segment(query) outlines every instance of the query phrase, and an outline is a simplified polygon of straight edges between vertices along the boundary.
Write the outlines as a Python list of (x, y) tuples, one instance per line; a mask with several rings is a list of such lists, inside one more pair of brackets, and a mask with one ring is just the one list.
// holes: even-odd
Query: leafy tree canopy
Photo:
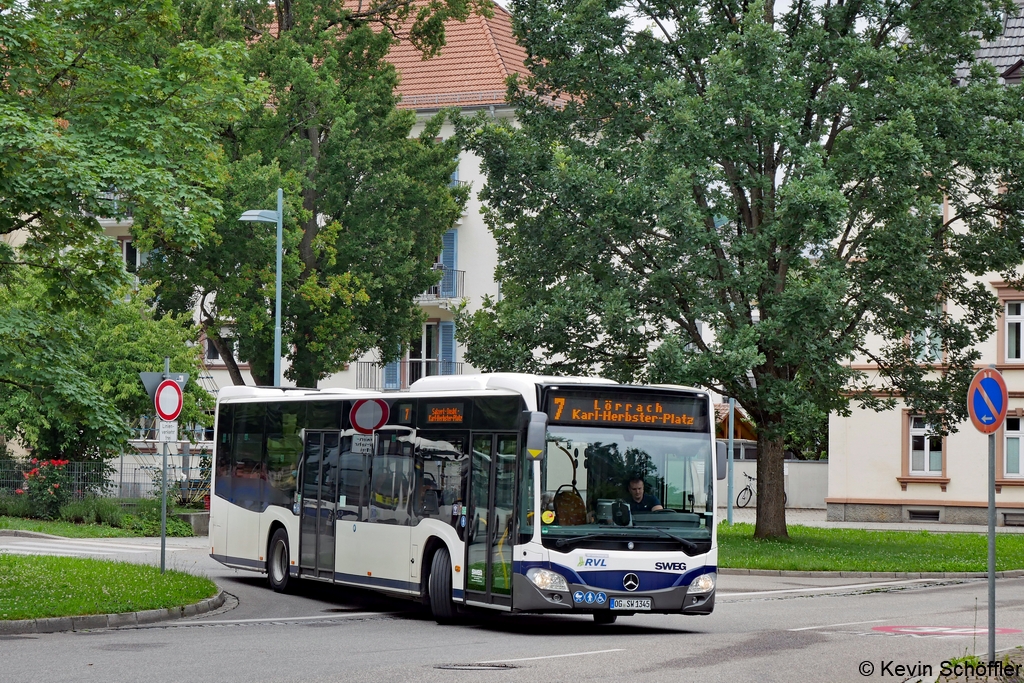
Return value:
[(147, 301), (153, 291), (118, 290), (116, 298), (97, 312), (49, 306), (43, 279), (23, 270), (12, 283), (0, 284), (0, 366), (0, 433), (18, 439), (40, 456), (80, 461), (110, 458), (126, 448), (130, 418), (154, 413), (153, 403), (140, 382), (139, 372), (162, 370), (164, 357), (170, 357), (172, 371), (190, 373), (180, 423), (210, 422), (204, 412), (214, 405), (209, 393), (197, 385), (199, 348), (188, 344), (197, 337), (190, 318), (156, 317)]
[[(980, 277), (994, 271), (1010, 279), (1021, 261), (1024, 208), (1024, 90), (1000, 85), (992, 65), (977, 62), (959, 79), (956, 66), (972, 63), (979, 36), (992, 37), (1000, 28), (1000, 12), (1017, 12), (1012, 2), (926, 0), (796, 1), (789, 3), (689, 0), (513, 0), (516, 35), (528, 51), (532, 78), (511, 85), (520, 127), (462, 122), (470, 146), (483, 157), (490, 225), (500, 249), (502, 300), (462, 319), (460, 338), (469, 344), (467, 360), (481, 368), (603, 374), (616, 379), (703, 385), (737, 398), (759, 428), (757, 536), (784, 536), (782, 444), (788, 430), (832, 412), (848, 413), (851, 395), (872, 409), (890, 407), (894, 395), (929, 415), (943, 414), (947, 430), (964, 417), (964, 392), (979, 355), (976, 345), (993, 331), (995, 300)], [(856, 358), (878, 366), (868, 373), (850, 366)]]
[(235, 67), (241, 51), (230, 44), (208, 47), (179, 39), (176, 13), (169, 0), (126, 3), (122, 0), (0, 1), (0, 29), (0, 234), (0, 280), (7, 278), (22, 264), (42, 270), (46, 282), (67, 304), (84, 305), (106, 301), (121, 282), (121, 268), (110, 243), (96, 239), (102, 232), (94, 215), (122, 218), (131, 206), (138, 221), (166, 239), (191, 244), (200, 239), (218, 208), (209, 191), (217, 183), (220, 152), (211, 131), (244, 112), (247, 90)]
[[(178, 320), (153, 318), (124, 287), (130, 284), (114, 240), (105, 239), (97, 216), (124, 219), (133, 211), (139, 241), (192, 244), (205, 237), (220, 206), (211, 191), (220, 181), (223, 154), (214, 133), (244, 113), (255, 92), (237, 69), (244, 50), (230, 42), (207, 47), (184, 37), (176, 10), (171, 0), (64, 0), (0, 0), (0, 377), (0, 432), (18, 436), (44, 454), (79, 459), (115, 453), (126, 436), (126, 417), (152, 412), (137, 376), (138, 370), (158, 370), (166, 354), (184, 371), (195, 363), (185, 344), (190, 335)], [(201, 400), (188, 401), (186, 419), (197, 419)]]
[[(206, 45), (238, 37), (246, 39), (248, 76), (265, 82), (271, 95), (266, 104), (250, 108), (245, 119), (223, 130), (222, 140), (231, 162), (220, 198), (230, 207), (217, 222), (213, 240), (199, 250), (163, 245), (146, 276), (159, 283), (160, 307), (182, 312), (201, 302), (203, 330), (215, 343), (227, 334), (239, 340), (239, 355), (248, 362), (257, 384), (270, 384), (273, 364), (274, 225), (237, 223), (238, 214), (247, 209), (275, 207), (274, 188), (286, 189), (282, 347), (289, 362), (286, 376), (300, 386), (312, 386), (363, 353), (378, 348), (382, 361), (394, 358), (421, 327), (422, 315), (413, 298), (438, 280), (431, 266), (440, 250), (441, 236), (459, 217), (467, 192), (448, 186), (459, 149), (452, 140), (437, 141), (441, 119), (429, 121), (418, 138), (409, 139), (416, 120), (413, 111), (396, 109), (397, 72), (384, 58), (398, 38), (411, 40), (428, 56), (444, 44), (443, 21), (449, 18), (464, 19), (475, 9), (486, 11), (487, 3), (450, 0), (426, 3), (386, 2), (358, 5), (331, 0), (288, 0), (275, 4), (197, 0), (183, 3), (190, 31)], [(218, 345), (236, 384), (243, 382), (230, 344)]]

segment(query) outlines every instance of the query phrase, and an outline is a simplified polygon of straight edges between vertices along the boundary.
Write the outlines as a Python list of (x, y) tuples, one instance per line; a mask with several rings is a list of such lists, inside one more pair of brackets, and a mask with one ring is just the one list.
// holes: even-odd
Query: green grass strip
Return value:
[(12, 620), (127, 612), (180, 606), (195, 603), (216, 594), (217, 588), (209, 579), (175, 571), (168, 571), (162, 575), (157, 567), (82, 558), (13, 555), (0, 552), (0, 620)]
[(130, 530), (96, 524), (77, 524), (61, 521), (52, 521), (3, 516), (0, 516), (0, 529), (31, 531), (72, 538), (138, 537), (142, 534)]
[[(983, 572), (987, 570), (987, 535), (962, 533), (930, 533), (926, 531), (875, 531), (788, 526), (788, 540), (754, 540), (753, 525), (739, 523), (731, 525), (722, 524), (718, 526), (719, 567), (776, 570), (820, 571), (931, 572)], [(1024, 534), (1000, 533), (996, 540), (997, 571), (1024, 569)]]

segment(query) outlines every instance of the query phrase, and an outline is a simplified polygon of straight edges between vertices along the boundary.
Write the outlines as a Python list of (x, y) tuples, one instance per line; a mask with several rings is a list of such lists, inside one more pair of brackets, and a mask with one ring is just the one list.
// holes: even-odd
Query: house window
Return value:
[[(928, 363), (939, 361), (942, 357), (942, 339), (937, 329), (930, 325), (928, 325), (914, 335), (914, 346), (917, 351), (916, 358), (917, 362)], [(942, 310), (940, 306), (934, 312), (935, 316), (942, 317)]]
[(121, 248), (121, 252), (126, 271), (130, 273), (136, 273), (140, 267), (147, 263), (149, 252), (139, 252), (131, 239), (123, 239), (120, 244)]
[(1005, 421), (1005, 435), (1004, 468), (1006, 477), (1021, 477), (1024, 473), (1021, 464), (1021, 440), (1024, 435), (1021, 431), (1021, 418), (1017, 417), (1008, 417)]
[(1022, 306), (1024, 306), (1024, 302), (1018, 301), (1010, 301), (1005, 304), (1006, 344), (1006, 362), (1022, 361), (1022, 345), (1021, 341), (1022, 333), (1022, 322), (1024, 322), (1024, 315), (1022, 315)]
[(212, 339), (206, 339), (206, 359), (215, 361), (220, 360), (220, 356), (218, 351)]
[(942, 474), (942, 437), (933, 431), (921, 416), (912, 416), (910, 428), (910, 474), (930, 475), (934, 476)]

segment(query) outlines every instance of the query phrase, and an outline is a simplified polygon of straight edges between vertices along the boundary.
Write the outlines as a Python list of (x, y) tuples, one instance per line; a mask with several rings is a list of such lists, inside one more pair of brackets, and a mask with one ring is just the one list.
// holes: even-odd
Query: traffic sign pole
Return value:
[[(161, 535), (160, 558), (160, 568), (161, 574), (165, 573), (166, 541), (167, 492), (168, 458), (169, 443), (164, 440), (163, 447), (162, 470), (161, 495)], [(165, 357), (164, 370), (165, 379), (169, 374), (169, 357)], [(158, 413), (160, 412), (160, 394), (158, 389), (156, 401), (156, 405)]]
[(976, 429), (988, 436), (988, 556), (987, 560), (988, 588), (988, 650), (989, 662), (995, 662), (996, 649), (995, 645), (996, 625), (995, 612), (996, 608), (995, 599), (996, 548), (995, 541), (996, 512), (995, 489), (996, 470), (995, 461), (995, 445), (996, 433), (1003, 424), (1008, 406), (1008, 391), (1002, 376), (995, 366), (978, 371), (973, 379), (968, 390), (967, 405), (969, 416)]
[(988, 561), (987, 565), (988, 573), (988, 640), (989, 662), (995, 662), (995, 636), (996, 632), (995, 613), (995, 583), (996, 561), (995, 529), (996, 523), (995, 484), (996, 473), (995, 456), (995, 433), (988, 436), (988, 471), (989, 475), (988, 506)]
[(163, 450), (161, 500), (161, 573), (165, 573), (166, 537), (166, 488), (169, 448), (169, 440), (177, 440), (177, 419), (183, 405), (183, 392), (189, 377), (189, 373), (179, 373), (172, 375), (169, 370), (169, 358), (165, 357), (163, 373), (155, 372), (141, 372), (140, 378), (147, 392), (153, 400), (156, 414), (161, 423), (161, 430), (166, 429), (165, 423), (173, 423), (174, 439), (169, 439), (162, 433), (160, 439), (164, 443)]

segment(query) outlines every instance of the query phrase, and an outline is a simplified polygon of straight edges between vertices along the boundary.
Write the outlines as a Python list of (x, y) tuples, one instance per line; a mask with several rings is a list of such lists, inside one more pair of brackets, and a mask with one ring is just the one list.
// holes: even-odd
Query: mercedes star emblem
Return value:
[(627, 573), (623, 578), (623, 587), (628, 591), (635, 591), (639, 586), (639, 580), (638, 576), (634, 573)]

